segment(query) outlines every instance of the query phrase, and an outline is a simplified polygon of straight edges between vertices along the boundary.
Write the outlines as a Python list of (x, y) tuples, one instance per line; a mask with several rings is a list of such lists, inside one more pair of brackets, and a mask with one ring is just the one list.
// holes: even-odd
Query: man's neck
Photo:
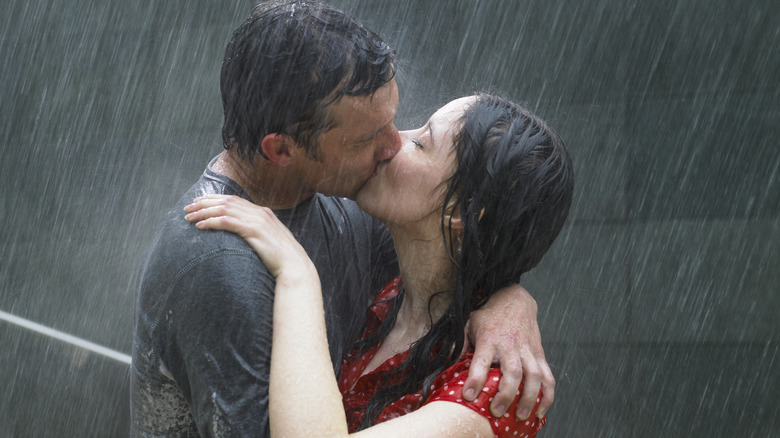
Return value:
[(225, 176), (236, 182), (249, 196), (253, 203), (277, 210), (288, 209), (296, 206), (310, 198), (314, 195), (314, 191), (305, 189), (299, 178), (287, 169), (277, 166), (261, 157), (257, 157), (253, 160), (248, 160), (238, 157), (234, 151), (223, 151), (211, 167), (212, 170)]

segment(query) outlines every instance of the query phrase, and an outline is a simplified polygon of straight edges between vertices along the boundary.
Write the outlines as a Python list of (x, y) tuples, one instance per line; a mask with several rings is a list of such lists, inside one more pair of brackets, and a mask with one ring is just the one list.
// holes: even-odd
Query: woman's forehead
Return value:
[(477, 96), (469, 96), (456, 99), (448, 103), (435, 112), (433, 117), (440, 119), (458, 118), (462, 115), (466, 108), (476, 100)]

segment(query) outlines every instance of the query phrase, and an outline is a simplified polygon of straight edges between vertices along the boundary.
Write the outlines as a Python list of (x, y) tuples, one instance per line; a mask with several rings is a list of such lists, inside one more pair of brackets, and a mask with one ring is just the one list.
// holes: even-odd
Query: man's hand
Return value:
[(555, 380), (545, 358), (537, 318), (537, 305), (534, 299), (522, 286), (514, 285), (494, 293), (489, 300), (480, 310), (471, 313), (469, 324), (469, 338), (474, 340), (475, 350), (467, 381), (464, 385), (463, 397), (468, 400), (473, 400), (483, 388), (491, 363), (499, 363), (502, 375), (499, 384), (499, 391), (491, 403), (491, 414), (496, 417), (502, 416), (514, 399), (523, 377), (523, 392), (515, 413), (516, 419), (521, 420), (528, 418), (539, 396), (540, 388), (543, 393), (536, 415), (540, 418), (548, 411), (554, 400)]

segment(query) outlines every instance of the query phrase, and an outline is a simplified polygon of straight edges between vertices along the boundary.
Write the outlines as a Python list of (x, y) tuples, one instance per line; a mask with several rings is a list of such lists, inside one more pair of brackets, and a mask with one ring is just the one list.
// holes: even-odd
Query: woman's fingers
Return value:
[(221, 230), (236, 233), (245, 239), (263, 261), (270, 273), (276, 277), (285, 270), (297, 271), (302, 267), (309, 267), (311, 260), (286, 226), (278, 220), (272, 210), (259, 206), (239, 197), (230, 195), (209, 195), (195, 199), (183, 209), (187, 212), (185, 219), (194, 223), (201, 230)]
[(267, 217), (269, 213), (272, 214), (271, 210), (254, 204), (242, 198), (231, 195), (210, 195), (197, 198), (183, 209), (187, 212), (185, 219), (191, 222), (198, 222), (210, 218), (222, 216), (230, 216), (236, 218), (250, 221), (257, 218)]
[(190, 204), (184, 207), (185, 212), (191, 212), (196, 211), (201, 209), (224, 204), (228, 200), (235, 196), (229, 195), (220, 195), (213, 194), (209, 195), (195, 198)]

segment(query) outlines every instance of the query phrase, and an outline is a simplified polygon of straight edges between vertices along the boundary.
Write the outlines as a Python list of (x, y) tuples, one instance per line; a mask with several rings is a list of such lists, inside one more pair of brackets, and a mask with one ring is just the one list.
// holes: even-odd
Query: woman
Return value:
[[(344, 436), (351, 432), (374, 436), (534, 436), (545, 422), (534, 414), (519, 423), (511, 414), (495, 420), (487, 411), (492, 395), (496, 392), (501, 371), (493, 368), (487, 386), (474, 402), (465, 402), (459, 395), (470, 363), (471, 351), (463, 352), (464, 329), (469, 313), (485, 303), (491, 292), (518, 281), (521, 274), (537, 265), (558, 234), (567, 216), (572, 195), (573, 169), (562, 141), (546, 123), (516, 104), (495, 96), (480, 95), (458, 99), (439, 109), (422, 129), (400, 133), (405, 145), (394, 159), (382, 166), (356, 197), (362, 209), (385, 223), (393, 237), (402, 276), (383, 288), (370, 309), (365, 334), (343, 361), (337, 381), (330, 367), (318, 274), (305, 252), (271, 211), (242, 200), (227, 201), (218, 196), (200, 199), (187, 208), (187, 218), (201, 228), (233, 231), (246, 238), (276, 278), (270, 393), (271, 436)], [(512, 413), (518, 398), (507, 410)]]

